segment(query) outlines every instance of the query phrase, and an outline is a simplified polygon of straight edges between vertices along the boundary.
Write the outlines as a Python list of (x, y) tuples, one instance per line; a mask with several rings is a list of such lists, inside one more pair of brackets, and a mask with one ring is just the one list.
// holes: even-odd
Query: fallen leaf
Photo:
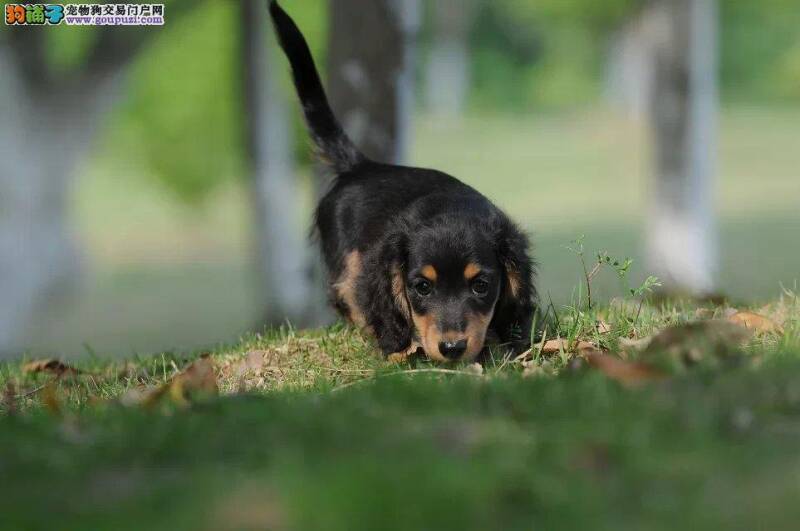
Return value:
[(212, 360), (206, 355), (191, 364), (182, 372), (159, 387), (140, 389), (131, 389), (122, 396), (120, 400), (124, 405), (142, 405), (149, 408), (160, 402), (164, 397), (168, 397), (174, 403), (179, 406), (184, 407), (189, 405), (193, 396), (198, 395), (217, 395), (219, 390)]
[(542, 353), (547, 354), (555, 354), (563, 351), (568, 352), (582, 353), (600, 350), (593, 343), (581, 340), (573, 342), (563, 338), (547, 340), (544, 344), (538, 344), (536, 348), (540, 348)]
[(728, 317), (728, 320), (733, 323), (740, 325), (755, 332), (764, 333), (783, 333), (783, 329), (774, 321), (762, 315), (744, 311), (739, 311)]
[(415, 342), (411, 342), (413, 343), (404, 351), (394, 353), (387, 356), (387, 362), (394, 364), (401, 364), (405, 363), (412, 357), (417, 355), (417, 353), (422, 347), (419, 343)]
[(75, 375), (81, 374), (81, 371), (78, 370), (67, 364), (55, 359), (43, 359), (41, 360), (37, 360), (27, 363), (22, 367), (22, 371), (29, 374), (45, 372), (61, 376), (66, 374)]
[(211, 395), (218, 393), (218, 387), (213, 363), (210, 358), (206, 356), (201, 358), (193, 363), (181, 373), (172, 379), (169, 385), (169, 392), (170, 396), (175, 403), (181, 405), (188, 405), (188, 397), (194, 393)]
[(650, 338), (641, 354), (641, 358), (672, 370), (677, 370), (696, 365), (716, 366), (723, 362), (740, 358), (742, 344), (751, 337), (751, 333), (742, 327), (722, 319), (686, 323), (665, 328)]
[(590, 365), (601, 372), (606, 376), (627, 386), (634, 387), (658, 380), (662, 379), (666, 376), (662, 371), (648, 364), (640, 362), (630, 362), (622, 360), (616, 357), (598, 352), (592, 352), (587, 355), (587, 360)]

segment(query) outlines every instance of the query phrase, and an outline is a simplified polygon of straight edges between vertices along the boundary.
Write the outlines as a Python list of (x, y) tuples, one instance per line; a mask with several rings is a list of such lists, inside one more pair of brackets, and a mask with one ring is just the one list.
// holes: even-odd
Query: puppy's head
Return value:
[(408, 233), (407, 254), (404, 268), (395, 270), (394, 290), (401, 303), (405, 302), (417, 337), (428, 357), (437, 361), (474, 360), (483, 348), (488, 328), (508, 278), (508, 274), (490, 234), (476, 225), (450, 221), (433, 224)]

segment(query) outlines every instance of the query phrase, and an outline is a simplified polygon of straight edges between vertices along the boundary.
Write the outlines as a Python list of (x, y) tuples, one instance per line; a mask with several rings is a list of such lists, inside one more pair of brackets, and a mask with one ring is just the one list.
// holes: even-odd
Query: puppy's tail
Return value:
[(302, 104), (306, 122), (316, 147), (317, 154), (321, 160), (339, 173), (346, 172), (366, 160), (364, 155), (358, 150), (342, 128), (331, 109), (309, 48), (302, 34), (294, 22), (275, 0), (268, 0), (270, 14), (281, 46), (291, 65), (294, 84)]

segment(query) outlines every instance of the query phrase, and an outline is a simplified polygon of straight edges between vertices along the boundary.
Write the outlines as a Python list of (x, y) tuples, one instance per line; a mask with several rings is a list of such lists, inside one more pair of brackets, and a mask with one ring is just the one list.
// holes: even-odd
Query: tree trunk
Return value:
[(659, 22), (654, 47), (654, 76), (650, 109), (655, 139), (655, 177), (653, 202), (649, 221), (648, 256), (650, 269), (663, 280), (666, 289), (702, 295), (712, 291), (717, 267), (716, 236), (713, 207), (713, 184), (717, 98), (716, 81), (717, 17), (715, 0), (659, 0), (652, 7)]
[(280, 69), (275, 60), (276, 43), (271, 31), (267, 31), (266, 17), (262, 1), (248, 0), (242, 3), (243, 47), (244, 70), (243, 85), (244, 92), (247, 158), (250, 167), (255, 220), (254, 224), (257, 270), (261, 308), (260, 317), (264, 324), (278, 325), (289, 321), (296, 325), (307, 325), (311, 277), (306, 267), (307, 257), (305, 239), (297, 213), (300, 195), (292, 160), (291, 134), (285, 104), (285, 96), (280, 89), (277, 76)]
[(607, 99), (614, 105), (622, 110), (632, 119), (644, 119), (647, 115), (652, 97), (654, 70), (655, 39), (661, 25), (660, 9), (656, 3), (648, 2), (635, 11), (625, 22), (613, 38), (609, 59), (606, 70), (605, 89)]
[[(45, 33), (36, 28), (8, 27), (4, 31), (0, 49), (0, 184), (0, 357), (20, 349), (19, 338), (30, 327), (38, 306), (50, 301), (48, 296), (62, 287), (72, 285), (79, 269), (79, 257), (71, 234), (68, 194), (74, 171), (90, 146), (99, 117), (111, 106), (119, 92), (120, 82), (126, 68), (145, 44), (163, 28), (99, 27), (83, 64), (68, 71), (48, 69)], [(187, 0), (176, 0), (170, 4), (171, 21), (175, 22), (196, 4)]]
[(9, 56), (10, 49), (4, 46), (0, 51), (0, 70), (5, 73), (0, 79), (0, 144), (2, 151), (0, 158), (0, 356), (14, 354), (23, 347), (18, 342), (30, 325), (39, 305), (49, 302), (51, 295), (74, 283), (79, 269), (80, 261), (69, 223), (69, 186), (75, 170), (90, 145), (97, 119), (116, 93), (116, 81), (110, 78), (77, 91), (68, 89), (58, 90), (51, 86), (26, 83), (24, 76), (15, 72), (15, 66)]
[(328, 47), (328, 92), (334, 111), (357, 146), (369, 157), (382, 162), (401, 163), (407, 158), (408, 138), (410, 133), (409, 120), (412, 113), (414, 44), (419, 22), (419, 0), (330, 0), (331, 24)]
[(470, 68), (468, 48), (468, 36), (474, 10), (474, 0), (437, 0), (433, 5), (433, 26), (431, 47), (425, 70), (425, 103), (430, 113), (446, 118), (457, 118), (462, 115), (467, 99), (470, 80)]

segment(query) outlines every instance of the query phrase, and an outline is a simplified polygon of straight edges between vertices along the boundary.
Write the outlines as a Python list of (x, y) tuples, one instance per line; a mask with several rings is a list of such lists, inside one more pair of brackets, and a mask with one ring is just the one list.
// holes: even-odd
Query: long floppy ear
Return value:
[(537, 299), (537, 295), (534, 284), (535, 266), (529, 254), (529, 243), (527, 237), (515, 226), (510, 221), (506, 221), (497, 238), (496, 254), (503, 271), (503, 282), (491, 325), (502, 343), (509, 343), (514, 353), (520, 353), (530, 347), (532, 321)]
[(359, 306), (365, 310), (367, 324), (373, 330), (380, 348), (385, 355), (404, 352), (410, 348), (414, 338), (414, 330), (410, 308), (405, 289), (405, 277), (408, 243), (405, 233), (400, 230), (386, 236), (381, 244), (365, 256), (365, 267), (358, 290)]

